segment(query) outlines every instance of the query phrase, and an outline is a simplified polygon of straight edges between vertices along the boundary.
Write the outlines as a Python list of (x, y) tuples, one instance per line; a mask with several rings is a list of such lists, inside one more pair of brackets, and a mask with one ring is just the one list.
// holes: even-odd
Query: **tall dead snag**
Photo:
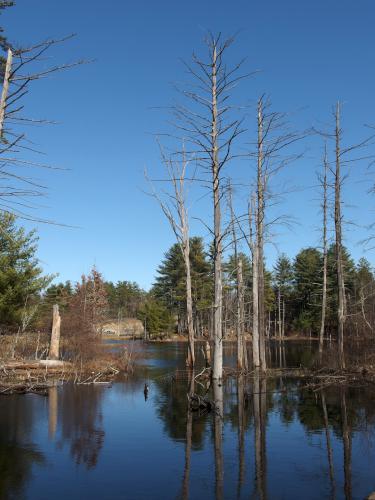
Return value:
[(10, 82), (10, 78), (12, 66), (13, 54), (12, 50), (8, 47), (7, 57), (4, 76), (2, 91), (0, 105), (0, 138), (4, 137), (3, 136), (3, 131), (6, 107), (9, 89)]
[(327, 150), (325, 146), (324, 163), (324, 168), (322, 180), (321, 182), (323, 190), (323, 197), (322, 206), (323, 218), (322, 222), (323, 224), (322, 233), (323, 255), (323, 272), (322, 295), (321, 323), (320, 329), (319, 340), (319, 352), (320, 356), (322, 355), (324, 338), (325, 326), (326, 307), (327, 299), (327, 262), (328, 258), (327, 235), (327, 177), (328, 165)]
[(258, 308), (259, 340), (259, 352), (260, 364), (262, 371), (266, 370), (265, 337), (265, 319), (264, 288), (264, 200), (264, 187), (265, 187), (263, 150), (264, 134), (263, 127), (264, 123), (263, 110), (263, 101), (261, 97), (258, 102), (258, 122), (257, 161), (257, 201), (256, 224), (256, 259), (258, 286)]
[(25, 207), (30, 209), (30, 202), (24, 200), (41, 195), (45, 188), (17, 169), (32, 168), (50, 168), (49, 165), (29, 160), (22, 157), (26, 152), (32, 155), (41, 153), (33, 148), (32, 144), (26, 137), (24, 130), (25, 125), (52, 123), (44, 119), (31, 119), (24, 115), (24, 106), (23, 101), (35, 81), (43, 79), (54, 73), (83, 63), (83, 61), (78, 61), (74, 63), (45, 67), (46, 54), (52, 47), (68, 40), (71, 36), (58, 40), (48, 40), (30, 47), (18, 49), (14, 47), (8, 50), (1, 95), (0, 106), (0, 210), (9, 211), (25, 218), (35, 219), (23, 211)]
[(166, 168), (168, 179), (172, 186), (172, 194), (164, 190), (164, 201), (154, 188), (151, 193), (158, 202), (174, 233), (177, 241), (180, 247), (184, 262), (186, 277), (186, 306), (188, 337), (188, 353), (186, 362), (187, 366), (193, 368), (195, 364), (194, 337), (193, 309), (192, 290), (190, 256), (190, 243), (188, 213), (186, 205), (186, 188), (185, 186), (186, 174), (189, 163), (183, 147), (181, 155), (177, 155), (175, 159), (168, 158), (161, 149), (163, 162)]
[(53, 360), (59, 360), (60, 331), (61, 323), (61, 318), (59, 312), (59, 307), (56, 303), (53, 307), (53, 318), (51, 338), (49, 353), (48, 359)]
[(334, 165), (328, 167), (334, 178), (334, 218), (335, 240), (335, 256), (337, 283), (337, 296), (338, 300), (337, 311), (338, 351), (338, 358), (340, 369), (345, 369), (344, 340), (344, 330), (347, 313), (345, 289), (345, 272), (343, 254), (343, 228), (342, 201), (342, 186), (347, 176), (342, 174), (342, 167), (369, 159), (373, 160), (373, 156), (366, 155), (355, 158), (352, 157), (353, 152), (366, 148), (374, 137), (373, 135), (356, 144), (342, 147), (343, 131), (341, 127), (341, 103), (337, 102), (336, 106), (333, 112), (335, 123), (333, 133), (318, 132), (322, 135), (334, 141), (335, 145), (334, 147), (335, 155)]
[(258, 261), (258, 248), (256, 235), (254, 239), (253, 228), (253, 215), (255, 211), (256, 203), (256, 197), (253, 195), (249, 204), (249, 222), (250, 244), (250, 248), (252, 256), (252, 299), (253, 304), (252, 311), (252, 342), (253, 364), (253, 368), (259, 368), (260, 364), (259, 335), (259, 300), (258, 296), (259, 288), (258, 272), (259, 268)]
[(243, 264), (241, 258), (238, 257), (237, 238), (235, 226), (236, 218), (234, 212), (232, 200), (232, 187), (229, 181), (228, 190), (228, 196), (229, 208), (231, 216), (232, 240), (234, 251), (234, 256), (236, 268), (237, 282), (236, 281), (237, 295), (236, 299), (237, 307), (236, 323), (237, 339), (237, 367), (240, 372), (248, 370), (248, 365), (246, 343), (244, 331), (245, 322), (244, 321), (244, 295), (243, 272)]
[(335, 117), (335, 183), (334, 187), (335, 191), (334, 212), (335, 234), (336, 263), (338, 296), (338, 308), (337, 312), (338, 324), (338, 336), (339, 364), (341, 369), (345, 368), (344, 345), (344, 327), (346, 316), (345, 291), (344, 271), (342, 253), (342, 228), (341, 199), (341, 187), (342, 183), (341, 164), (341, 143), (342, 131), (340, 123), (340, 115), (341, 107), (339, 101), (336, 106)]
[(269, 186), (271, 178), (290, 163), (301, 155), (286, 154), (286, 149), (305, 135), (288, 130), (285, 114), (276, 112), (270, 110), (270, 102), (262, 96), (258, 101), (257, 108), (257, 137), (255, 145), (255, 152), (251, 153), (256, 162), (256, 193), (253, 211), (254, 215), (254, 228), (253, 271), (253, 338), (255, 332), (255, 337), (253, 341), (254, 367), (260, 366), (262, 371), (266, 371), (266, 350), (265, 343), (266, 337), (265, 304), (264, 255), (265, 235), (270, 226), (277, 223), (287, 223), (286, 216), (280, 216), (266, 222), (266, 210), (270, 204), (275, 205), (278, 194), (270, 193)]
[(192, 65), (186, 64), (187, 69), (193, 80), (190, 88), (181, 91), (189, 101), (189, 106), (179, 105), (173, 108), (177, 121), (176, 128), (182, 132), (193, 148), (198, 163), (209, 176), (209, 182), (213, 203), (213, 225), (210, 229), (213, 239), (214, 281), (213, 326), (213, 342), (214, 346), (212, 379), (221, 379), (223, 371), (223, 343), (222, 318), (223, 300), (222, 269), (223, 239), (221, 205), (222, 194), (222, 187), (221, 174), (223, 169), (233, 157), (232, 152), (233, 143), (241, 132), (241, 121), (234, 116), (232, 107), (229, 103), (229, 99), (236, 84), (245, 76), (238, 73), (241, 66), (241, 62), (230, 69), (225, 62), (226, 52), (233, 42), (233, 38), (222, 41), (221, 34), (214, 36), (210, 33), (206, 39), (208, 54), (207, 59), (199, 59), (194, 53)]

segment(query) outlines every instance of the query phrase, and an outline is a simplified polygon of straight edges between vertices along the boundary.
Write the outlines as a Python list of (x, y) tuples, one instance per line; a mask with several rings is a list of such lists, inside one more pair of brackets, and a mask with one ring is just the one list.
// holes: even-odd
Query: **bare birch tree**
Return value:
[(343, 130), (341, 126), (341, 114), (342, 105), (338, 101), (333, 112), (335, 124), (333, 134), (318, 132), (322, 135), (334, 141), (334, 149), (335, 155), (334, 166), (330, 166), (327, 160), (327, 165), (334, 178), (334, 220), (335, 242), (335, 256), (337, 283), (337, 294), (338, 298), (337, 315), (338, 359), (340, 368), (345, 369), (344, 338), (344, 331), (347, 314), (345, 286), (345, 272), (343, 254), (343, 224), (344, 220), (342, 212), (342, 187), (347, 177), (347, 173), (343, 174), (342, 167), (365, 160), (368, 160), (373, 157), (365, 155), (354, 158), (352, 155), (353, 152), (366, 148), (374, 136), (373, 135), (356, 144), (343, 147), (342, 143), (343, 139)]
[[(287, 217), (280, 215), (266, 221), (267, 210), (276, 203), (278, 195), (270, 191), (270, 179), (289, 164), (301, 155), (287, 153), (287, 148), (305, 136), (289, 130), (286, 120), (286, 114), (272, 111), (270, 101), (261, 96), (257, 104), (257, 138), (255, 146), (256, 152), (251, 154), (256, 159), (256, 191), (253, 210), (254, 218), (253, 265), (253, 347), (254, 367), (260, 366), (262, 371), (266, 371), (266, 353), (265, 342), (266, 338), (265, 315), (264, 251), (266, 232), (269, 233), (271, 225), (287, 222)], [(254, 348), (254, 343), (259, 345)]]
[(232, 240), (234, 251), (234, 257), (236, 268), (236, 273), (237, 277), (236, 284), (236, 290), (237, 294), (236, 299), (236, 306), (237, 311), (236, 318), (237, 346), (237, 367), (240, 372), (248, 370), (248, 364), (246, 344), (244, 329), (245, 324), (244, 315), (244, 294), (243, 271), (243, 264), (241, 258), (238, 257), (238, 248), (236, 230), (236, 219), (233, 207), (232, 195), (233, 195), (231, 184), (229, 180), (228, 187), (228, 201), (231, 218)]
[(321, 183), (323, 191), (323, 195), (322, 208), (323, 216), (322, 225), (323, 223), (322, 232), (323, 258), (323, 272), (322, 295), (321, 317), (321, 321), (319, 339), (319, 350), (320, 356), (323, 351), (323, 347), (325, 328), (325, 324), (327, 297), (327, 263), (328, 257), (327, 234), (327, 207), (328, 201), (327, 194), (327, 177), (328, 167), (327, 148), (325, 147), (323, 172), (323, 176), (321, 180)]
[(340, 368), (345, 368), (344, 345), (344, 326), (346, 315), (345, 285), (342, 252), (342, 235), (341, 190), (342, 184), (341, 161), (341, 145), (342, 131), (340, 121), (341, 106), (339, 101), (336, 106), (335, 117), (335, 179), (334, 190), (335, 194), (334, 209), (335, 237), (336, 263), (338, 298), (338, 308), (337, 312), (338, 318), (338, 338), (339, 360)]
[[(152, 195), (158, 202), (173, 231), (173, 232), (180, 247), (184, 262), (186, 277), (186, 306), (188, 337), (188, 353), (186, 361), (187, 366), (193, 368), (195, 363), (194, 338), (193, 306), (192, 293), (190, 254), (190, 242), (188, 212), (186, 204), (186, 184), (187, 169), (190, 162), (186, 156), (184, 146), (181, 154), (173, 158), (167, 157), (162, 148), (161, 149), (163, 163), (166, 169), (167, 175), (172, 187), (172, 192), (163, 191), (164, 199), (152, 187)], [(146, 172), (145, 177), (148, 178)]]

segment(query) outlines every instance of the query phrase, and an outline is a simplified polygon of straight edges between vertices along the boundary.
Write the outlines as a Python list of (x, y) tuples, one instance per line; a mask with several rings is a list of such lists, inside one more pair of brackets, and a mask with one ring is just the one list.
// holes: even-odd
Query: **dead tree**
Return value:
[(342, 186), (348, 176), (343, 174), (342, 167), (356, 162), (358, 163), (364, 160), (368, 160), (373, 157), (367, 155), (356, 158), (352, 158), (352, 153), (367, 147), (369, 143), (374, 137), (373, 135), (354, 145), (342, 147), (343, 131), (341, 127), (341, 103), (337, 102), (336, 106), (333, 113), (335, 122), (333, 134), (318, 132), (322, 135), (333, 140), (334, 144), (335, 157), (334, 166), (328, 166), (334, 178), (334, 219), (335, 241), (335, 256), (337, 283), (337, 293), (338, 299), (337, 314), (338, 358), (340, 369), (345, 369), (344, 340), (344, 331), (347, 314), (345, 287), (345, 271), (343, 257), (343, 222), (344, 220), (342, 212)]
[(342, 251), (342, 233), (341, 194), (342, 179), (341, 168), (341, 143), (342, 131), (340, 123), (340, 113), (341, 109), (340, 102), (336, 104), (335, 118), (335, 183), (334, 188), (335, 192), (334, 211), (335, 235), (336, 266), (337, 276), (338, 300), (338, 308), (337, 312), (338, 322), (338, 338), (339, 360), (340, 368), (345, 368), (344, 345), (344, 327), (346, 316), (345, 284)]
[(193, 306), (192, 293), (190, 254), (190, 243), (188, 213), (186, 205), (186, 189), (185, 185), (186, 179), (187, 169), (190, 162), (187, 158), (184, 148), (181, 155), (174, 158), (168, 158), (161, 147), (162, 160), (167, 172), (167, 175), (172, 187), (172, 192), (163, 191), (164, 199), (153, 188), (152, 195), (158, 202), (172, 229), (180, 247), (184, 262), (186, 277), (186, 307), (188, 338), (188, 353), (186, 362), (187, 366), (193, 368), (195, 363), (194, 338)]
[(228, 201), (231, 218), (232, 240), (234, 251), (234, 257), (236, 268), (237, 281), (236, 286), (237, 295), (236, 299), (237, 311), (236, 319), (237, 341), (237, 367), (240, 372), (248, 370), (248, 364), (246, 342), (244, 331), (244, 295), (243, 272), (243, 267), (241, 258), (238, 257), (238, 250), (236, 230), (236, 219), (233, 208), (232, 195), (232, 187), (229, 181), (228, 190)]
[(61, 323), (61, 318), (59, 312), (59, 307), (56, 303), (53, 307), (53, 318), (51, 338), (49, 353), (48, 359), (53, 360), (59, 360), (60, 331)]
[(252, 256), (252, 301), (253, 305), (252, 314), (252, 341), (253, 363), (253, 368), (259, 368), (260, 364), (259, 334), (259, 299), (258, 295), (259, 291), (259, 284), (258, 273), (259, 269), (258, 260), (258, 248), (256, 236), (253, 235), (253, 215), (255, 211), (256, 203), (255, 195), (253, 195), (249, 204), (249, 223), (250, 245), (250, 249)]
[(325, 146), (324, 163), (324, 168), (322, 180), (321, 182), (323, 190), (323, 199), (322, 206), (323, 218), (322, 222), (323, 226), (322, 231), (323, 259), (323, 272), (322, 295), (321, 318), (321, 322), (319, 338), (319, 352), (322, 356), (325, 328), (326, 307), (327, 299), (327, 262), (328, 258), (327, 235), (327, 176), (328, 166), (327, 149)]
[(264, 217), (265, 213), (264, 196), (265, 183), (263, 150), (264, 146), (264, 132), (263, 99), (261, 98), (258, 102), (257, 125), (258, 130), (257, 153), (257, 185), (256, 189), (257, 197), (256, 226), (256, 259), (258, 287), (258, 314), (259, 336), (259, 354), (260, 366), (263, 371), (266, 370), (265, 331), (264, 276)]
[(265, 316), (264, 248), (267, 234), (270, 235), (270, 229), (273, 225), (288, 222), (288, 218), (282, 215), (266, 221), (267, 209), (278, 201), (279, 195), (270, 191), (270, 181), (277, 173), (293, 161), (299, 158), (300, 154), (288, 154), (287, 149), (293, 144), (303, 138), (304, 134), (297, 133), (289, 130), (285, 114), (272, 111), (270, 102), (263, 95), (257, 102), (257, 138), (255, 144), (255, 152), (250, 153), (250, 157), (255, 158), (256, 166), (256, 191), (253, 212), (254, 219), (253, 264), (253, 342), (254, 367), (260, 366), (262, 371), (266, 371), (266, 356), (265, 341), (266, 337)]
[(56, 40), (52, 39), (26, 48), (8, 48), (0, 104), (0, 210), (11, 212), (26, 219), (39, 220), (30, 214), (28, 209), (33, 208), (31, 198), (41, 196), (46, 188), (18, 170), (22, 168), (52, 168), (51, 166), (25, 158), (25, 154), (41, 154), (27, 137), (24, 131), (25, 125), (53, 123), (45, 119), (31, 119), (24, 115), (24, 106), (23, 102), (34, 82), (45, 78), (52, 74), (84, 63), (84, 61), (78, 61), (74, 63), (45, 67), (45, 54), (53, 47), (68, 40), (71, 36)]
[(220, 33), (217, 37), (209, 33), (206, 39), (206, 45), (208, 49), (208, 58), (200, 59), (194, 53), (192, 64), (186, 64), (187, 69), (193, 81), (190, 87), (182, 90), (182, 94), (188, 99), (189, 105), (176, 105), (173, 109), (176, 120), (175, 125), (176, 129), (181, 131), (191, 145), (200, 167), (209, 177), (208, 181), (212, 195), (213, 207), (213, 227), (208, 226), (213, 238), (214, 284), (213, 325), (213, 342), (214, 346), (212, 379), (221, 379), (223, 371), (223, 340), (222, 317), (223, 302), (222, 265), (223, 244), (222, 215), (221, 203), (223, 194), (222, 187), (222, 177), (223, 169), (233, 157), (232, 148), (236, 139), (243, 131), (241, 127), (241, 120), (237, 119), (229, 102), (233, 88), (245, 75), (239, 74), (242, 62), (229, 69), (225, 61), (227, 51), (234, 41), (232, 38), (223, 41)]

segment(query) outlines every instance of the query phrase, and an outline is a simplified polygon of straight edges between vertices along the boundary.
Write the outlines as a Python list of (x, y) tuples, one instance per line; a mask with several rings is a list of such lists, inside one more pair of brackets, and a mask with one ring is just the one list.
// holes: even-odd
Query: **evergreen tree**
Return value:
[[(168, 309), (170, 313), (177, 316), (179, 333), (184, 330), (183, 326), (185, 321), (186, 305), (186, 300), (185, 267), (180, 247), (178, 244), (174, 244), (166, 253), (163, 261), (158, 269), (158, 275), (152, 290), (155, 297)], [(210, 275), (210, 266), (204, 248), (202, 238), (194, 237), (190, 239), (191, 278), (192, 284), (193, 311), (195, 324), (199, 317), (202, 322), (202, 313), (207, 312), (212, 302), (212, 283)]]
[(119, 281), (115, 284), (111, 282), (105, 283), (108, 298), (109, 308), (109, 315), (112, 319), (119, 318), (133, 318), (137, 316), (137, 313), (140, 307), (144, 302), (146, 293), (141, 289), (137, 283), (128, 281)]
[(174, 320), (171, 314), (165, 305), (161, 301), (156, 299), (154, 295), (151, 293), (145, 303), (140, 306), (138, 313), (138, 318), (143, 322), (147, 336), (154, 337), (163, 335), (167, 335), (172, 332)]
[(0, 327), (14, 327), (20, 324), (22, 313), (31, 303), (39, 300), (40, 293), (51, 281), (51, 276), (42, 276), (42, 270), (36, 257), (37, 245), (38, 240), (35, 231), (27, 232), (21, 227), (17, 227), (16, 218), (14, 215), (4, 212), (0, 212)]
[(310, 247), (302, 250), (298, 253), (294, 261), (293, 269), (294, 277), (294, 326), (299, 331), (314, 333), (318, 333), (320, 325), (321, 317), (322, 278), (323, 256), (318, 249)]
[(285, 334), (285, 327), (290, 321), (290, 314), (289, 303), (293, 289), (293, 271), (291, 263), (288, 257), (284, 253), (278, 257), (274, 267), (274, 283), (277, 300), (277, 310), (278, 316), (277, 320), (278, 326), (278, 335), (281, 339)]

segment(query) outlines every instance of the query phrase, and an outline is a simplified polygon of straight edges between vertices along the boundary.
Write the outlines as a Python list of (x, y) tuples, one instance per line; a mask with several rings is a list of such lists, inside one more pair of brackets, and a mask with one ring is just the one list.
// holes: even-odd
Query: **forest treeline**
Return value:
[[(1, 333), (36, 330), (49, 331), (51, 327), (53, 304), (59, 304), (62, 317), (62, 331), (99, 331), (102, 324), (109, 320), (121, 320), (127, 318), (138, 318), (144, 323), (148, 336), (155, 338), (176, 334), (186, 335), (186, 277), (183, 257), (179, 244), (174, 244), (166, 253), (158, 268), (154, 284), (147, 293), (135, 282), (127, 281), (107, 282), (95, 267), (78, 282), (51, 283), (54, 277), (44, 275), (37, 259), (37, 237), (35, 232), (27, 232), (18, 224), (15, 215), (0, 214), (0, 303)], [(293, 335), (318, 337), (320, 327), (323, 278), (323, 255), (321, 249), (310, 247), (302, 249), (293, 259), (283, 254), (279, 256), (273, 268), (265, 270), (266, 333), (269, 338), (283, 338)], [(344, 262), (349, 330), (353, 337), (372, 336), (375, 319), (375, 281), (373, 269), (367, 260), (362, 258), (356, 263), (345, 249)], [(190, 241), (190, 255), (192, 287), (194, 330), (196, 338), (209, 338), (212, 330), (213, 262), (212, 255), (201, 237), (192, 237)], [(237, 315), (237, 279), (234, 255), (229, 253), (223, 264), (223, 325), (226, 338), (235, 338)], [(326, 333), (335, 337), (337, 329), (337, 276), (333, 246), (328, 248), (327, 299)], [(251, 258), (242, 252), (236, 257), (242, 260), (245, 295), (245, 331), (251, 334), (252, 326), (253, 284)]]

